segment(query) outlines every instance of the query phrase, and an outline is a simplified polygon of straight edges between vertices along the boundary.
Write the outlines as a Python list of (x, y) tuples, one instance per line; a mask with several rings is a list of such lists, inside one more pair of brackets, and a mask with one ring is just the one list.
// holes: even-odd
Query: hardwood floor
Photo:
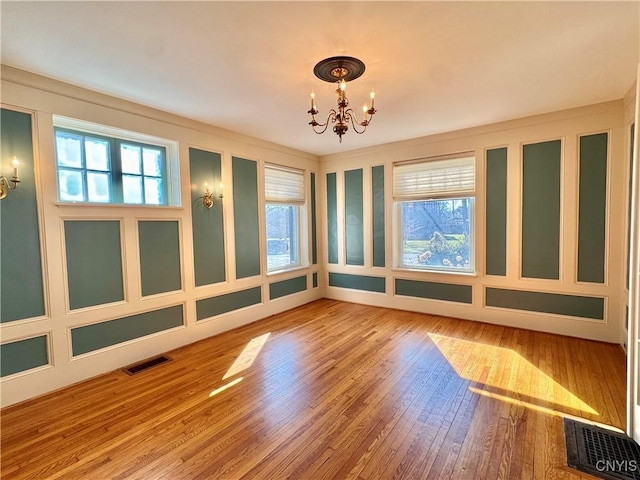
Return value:
[(565, 466), (562, 415), (569, 415), (624, 429), (625, 418), (625, 358), (620, 346), (459, 320), (325, 300), (321, 300), (168, 353), (172, 361), (133, 376), (117, 371), (2, 411), (2, 479), (286, 479), (405, 479), (448, 478), (455, 479), (504, 478), (523, 479), (590, 478)]

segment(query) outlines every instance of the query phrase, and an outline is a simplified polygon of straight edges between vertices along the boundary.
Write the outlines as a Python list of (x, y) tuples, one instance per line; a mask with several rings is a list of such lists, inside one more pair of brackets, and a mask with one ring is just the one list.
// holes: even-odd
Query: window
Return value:
[[(151, 205), (175, 205), (180, 203), (172, 201), (173, 186), (178, 182), (169, 174), (173, 170), (170, 165), (177, 160), (175, 143), (138, 134), (68, 119), (62, 120), (56, 116), (54, 132), (58, 182), (58, 199), (63, 202), (74, 202)], [(74, 127), (88, 127), (85, 129), (67, 128), (68, 122)], [(129, 136), (111, 136), (110, 133), (123, 133)], [(157, 140), (153, 143), (146, 143), (150, 140)]]
[(475, 159), (471, 154), (461, 157), (418, 161), (395, 164), (393, 172), (393, 194), (395, 203), (397, 256), (396, 264), (402, 268), (413, 268), (440, 271), (474, 272), (474, 231), (473, 227), (475, 176)]
[(271, 272), (289, 269), (301, 265), (300, 218), (305, 199), (304, 188), (304, 176), (302, 171), (294, 170), (267, 164), (265, 168), (265, 191), (267, 271)]

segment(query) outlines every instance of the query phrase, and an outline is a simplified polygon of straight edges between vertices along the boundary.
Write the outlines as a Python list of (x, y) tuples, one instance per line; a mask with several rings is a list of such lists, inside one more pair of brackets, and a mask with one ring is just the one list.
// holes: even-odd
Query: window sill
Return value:
[(271, 271), (267, 272), (266, 276), (268, 277), (277, 276), (288, 273), (300, 271), (309, 269), (309, 265), (305, 265), (303, 266), (292, 266), (294, 267), (284, 269)]
[(138, 204), (125, 204), (107, 203), (85, 202), (65, 202), (57, 201), (53, 204), (58, 207), (68, 208), (69, 207), (78, 207), (97, 208), (95, 207), (104, 208), (125, 208), (129, 209), (134, 208), (152, 209), (173, 210), (184, 210), (184, 206), (168, 205), (160, 205)]
[(403, 272), (416, 273), (427, 274), (446, 275), (450, 275), (468, 277), (477, 277), (479, 276), (477, 271), (456, 271), (433, 269), (410, 268), (406, 267), (393, 267), (392, 270), (394, 272)]

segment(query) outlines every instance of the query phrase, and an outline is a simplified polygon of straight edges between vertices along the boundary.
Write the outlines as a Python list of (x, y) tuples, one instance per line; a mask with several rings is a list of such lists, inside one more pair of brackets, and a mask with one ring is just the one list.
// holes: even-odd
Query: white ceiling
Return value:
[[(175, 1), (171, 2), (1, 2), (1, 63), (319, 155), (321, 155), (621, 98), (635, 82), (639, 45), (639, 2), (242, 2)], [(321, 114), (336, 106), (333, 86), (314, 77), (313, 68), (318, 61), (337, 54), (359, 57), (367, 66), (364, 76), (350, 83), (346, 92), (357, 113), (375, 86), (377, 114), (364, 136), (348, 131), (341, 145), (331, 131), (316, 136), (308, 125), (309, 93), (313, 88)]]

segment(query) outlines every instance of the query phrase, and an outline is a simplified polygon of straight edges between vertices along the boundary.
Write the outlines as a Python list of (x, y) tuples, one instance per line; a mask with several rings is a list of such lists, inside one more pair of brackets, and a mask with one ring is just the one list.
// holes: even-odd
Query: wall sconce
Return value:
[(14, 156), (12, 162), (13, 172), (13, 176), (11, 180), (7, 180), (7, 178), (3, 176), (0, 176), (0, 200), (5, 198), (7, 196), (10, 189), (16, 189), (20, 180), (18, 174), (19, 160)]
[[(215, 203), (215, 197), (216, 197), (215, 193), (210, 190), (207, 181), (204, 185), (205, 187), (205, 192), (202, 198), (202, 203), (205, 208), (210, 209)], [(216, 196), (222, 201), (223, 195), (222, 191), (223, 187), (222, 182), (219, 186), (220, 190), (219, 194)]]

